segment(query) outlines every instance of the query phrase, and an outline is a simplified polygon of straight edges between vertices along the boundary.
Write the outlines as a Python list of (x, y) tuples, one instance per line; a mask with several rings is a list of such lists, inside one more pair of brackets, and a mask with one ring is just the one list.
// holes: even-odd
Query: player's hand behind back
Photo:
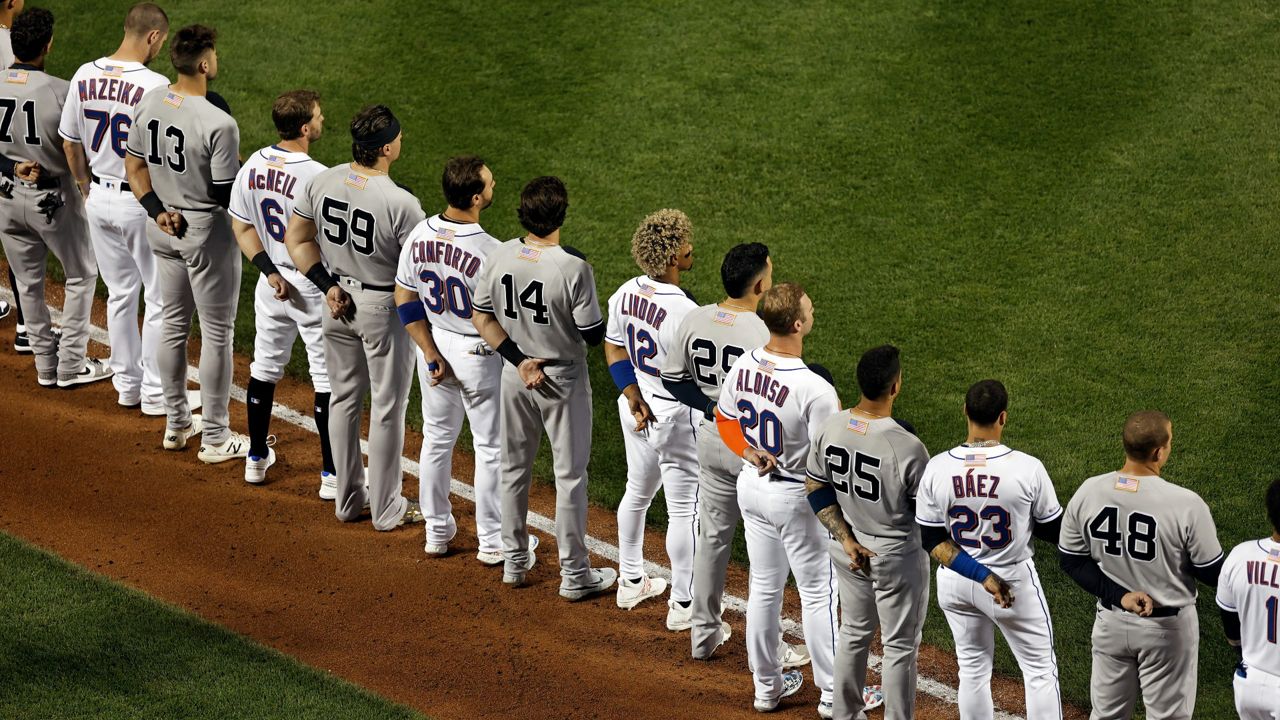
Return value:
[(982, 584), (985, 590), (992, 595), (997, 604), (1004, 608), (1011, 608), (1014, 602), (1014, 596), (1010, 584), (996, 573), (992, 572)]
[(1150, 617), (1155, 607), (1155, 603), (1148, 593), (1140, 591), (1127, 593), (1122, 597), (1121, 604), (1125, 610), (1141, 617)]
[(451, 369), (449, 365), (442, 356), (438, 354), (429, 354), (424, 351), (424, 358), (429, 376), (431, 380), (430, 385), (432, 387), (437, 386), (451, 375)]
[(624, 392), (630, 412), (636, 422), (635, 431), (644, 432), (656, 419), (651, 409), (644, 400), (638, 388), (633, 386), (629, 386), (630, 392)]
[(288, 300), (292, 291), (292, 287), (278, 272), (267, 276), (267, 283), (274, 291), (274, 299), (281, 301)]
[(760, 475), (768, 474), (776, 469), (778, 465), (777, 459), (771, 454), (753, 447), (747, 447), (743, 453), (743, 459), (754, 466)]
[(849, 569), (853, 571), (861, 571), (870, 576), (871, 566), (871, 558), (875, 557), (876, 553), (863, 546), (851, 537), (847, 537), (843, 539), (842, 544), (844, 551), (850, 560)]
[(15, 176), (20, 180), (33, 183), (38, 181), (41, 173), (41, 169), (39, 164), (33, 161), (25, 161), (16, 163), (14, 170)]
[(532, 358), (527, 358), (520, 363), (517, 369), (520, 377), (527, 389), (538, 389), (546, 382), (546, 376), (541, 367), (546, 363), (546, 359)]
[(162, 231), (167, 234), (181, 239), (185, 234), (187, 226), (186, 220), (180, 212), (164, 212), (156, 217), (157, 224)]
[(339, 319), (349, 314), (351, 306), (351, 297), (341, 288), (336, 286), (329, 289), (326, 295), (326, 299), (332, 318)]

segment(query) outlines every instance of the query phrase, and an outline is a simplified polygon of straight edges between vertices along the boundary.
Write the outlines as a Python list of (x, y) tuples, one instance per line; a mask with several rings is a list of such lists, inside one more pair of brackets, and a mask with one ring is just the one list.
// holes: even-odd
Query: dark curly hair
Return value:
[(191, 76), (197, 74), (199, 64), (207, 51), (214, 49), (217, 38), (217, 33), (215, 29), (197, 24), (179, 29), (171, 43), (171, 58), (173, 66), (180, 74)]
[(357, 142), (356, 138), (367, 137), (385, 129), (397, 120), (394, 115), (387, 106), (379, 104), (367, 106), (359, 111), (353, 119), (350, 128), (353, 140), (352, 147), (352, 157), (356, 163), (365, 167), (373, 167), (380, 157), (382, 149), (385, 145), (375, 147)]
[(11, 29), (11, 40), (15, 58), (20, 61), (34, 61), (41, 57), (53, 37), (54, 25), (54, 16), (51, 11), (38, 7), (29, 7), (17, 17)]

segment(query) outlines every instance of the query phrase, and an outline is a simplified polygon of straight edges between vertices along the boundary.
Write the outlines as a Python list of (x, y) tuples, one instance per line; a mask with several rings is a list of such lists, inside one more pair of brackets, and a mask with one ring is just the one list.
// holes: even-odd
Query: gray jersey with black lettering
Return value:
[(43, 177), (67, 178), (70, 174), (58, 129), (69, 83), (30, 66), (19, 64), (4, 72), (4, 82), (0, 84), (0, 154), (18, 161), (34, 161), (40, 164)]
[(239, 168), (239, 133), (237, 124), (233, 117), (213, 104), (204, 96), (187, 96), (163, 86), (146, 93), (136, 109), (127, 144), (127, 152), (146, 161), (153, 189), (167, 207), (180, 211), (214, 211), (222, 209), (213, 194), (213, 186), (233, 184)]
[(369, 285), (394, 287), (401, 248), (413, 228), (427, 218), (417, 198), (399, 186), (386, 175), (365, 173), (352, 164), (343, 164), (328, 169), (313, 177), (297, 201), (293, 213), (316, 223), (317, 239), (326, 266), (334, 273), (352, 278)]
[(769, 341), (769, 332), (763, 321), (753, 312), (731, 310), (717, 304), (707, 304), (689, 312), (678, 327), (662, 369), (662, 379), (677, 382), (693, 379), (711, 402), (718, 401), (722, 383), (737, 358), (749, 351), (763, 346)]
[(806, 472), (810, 478), (834, 486), (843, 515), (863, 545), (878, 553), (894, 552), (905, 543), (919, 543), (913, 501), (929, 456), (923, 443), (890, 417), (870, 418), (848, 409), (828, 418), (812, 440)]
[(1184, 607), (1196, 603), (1196, 581), (1191, 568), (1210, 566), (1224, 556), (1208, 505), (1195, 492), (1155, 476), (1125, 476), (1115, 471), (1085, 480), (1068, 504), (1062, 524), (1059, 547), (1062, 553), (1091, 557), (1107, 576), (1130, 591), (1146, 591), (1161, 607)]
[(528, 357), (567, 363), (585, 361), (586, 347), (581, 332), (603, 326), (592, 266), (579, 255), (558, 245), (551, 246), (528, 244), (519, 238), (502, 243), (488, 255), (472, 301), (476, 310), (493, 314), (506, 333)]

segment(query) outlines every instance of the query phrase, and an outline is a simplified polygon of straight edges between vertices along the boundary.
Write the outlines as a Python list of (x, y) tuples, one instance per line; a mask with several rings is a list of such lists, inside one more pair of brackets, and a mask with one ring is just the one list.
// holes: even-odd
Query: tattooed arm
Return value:
[(850, 560), (849, 569), (856, 571), (860, 570), (869, 574), (870, 570), (870, 559), (876, 554), (858, 543), (853, 530), (843, 516), (834, 494), (834, 490), (830, 484), (807, 476), (805, 483), (809, 501), (819, 520), (835, 540), (841, 543)]

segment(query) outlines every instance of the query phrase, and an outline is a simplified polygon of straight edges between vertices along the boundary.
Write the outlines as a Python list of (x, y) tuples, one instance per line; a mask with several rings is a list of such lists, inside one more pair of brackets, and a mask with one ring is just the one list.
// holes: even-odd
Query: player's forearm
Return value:
[(810, 477), (805, 479), (805, 485), (809, 502), (821, 524), (825, 527), (835, 540), (842, 543), (850, 539), (855, 539), (853, 531), (841, 513), (833, 488), (829, 483), (821, 482)]
[(431, 332), (431, 327), (426, 315), (425, 307), (417, 293), (397, 285), (394, 291), (394, 298), (401, 321), (407, 333), (422, 352), (425, 357), (430, 358), (439, 357), (439, 352)]
[[(286, 230), (284, 240), (287, 251), (295, 267), (304, 273), (308, 273), (316, 264), (321, 262), (321, 256), (319, 247), (315, 240), (316, 234), (316, 227), (313, 221), (296, 214), (291, 218)], [(322, 293), (326, 289), (321, 287)]]
[(251, 261), (260, 253), (266, 251), (258, 234), (252, 225), (233, 218), (232, 223), (233, 232), (238, 246), (245, 257)]
[(475, 310), (472, 317), (473, 324), (483, 340), (492, 348), (497, 348), (510, 338), (498, 322), (493, 314)]
[(91, 179), (91, 173), (82, 143), (64, 139), (63, 148), (73, 180), (80, 186), (86, 185)]
[(139, 201), (152, 192), (152, 185), (148, 169), (144, 160), (131, 154), (126, 154), (125, 161), (126, 176), (132, 192)]
[(1118, 609), (1123, 607), (1122, 600), (1129, 591), (1104, 574), (1095, 560), (1091, 557), (1066, 553), (1059, 551), (1060, 568), (1068, 575), (1083, 589), (1103, 601), (1106, 605)]

